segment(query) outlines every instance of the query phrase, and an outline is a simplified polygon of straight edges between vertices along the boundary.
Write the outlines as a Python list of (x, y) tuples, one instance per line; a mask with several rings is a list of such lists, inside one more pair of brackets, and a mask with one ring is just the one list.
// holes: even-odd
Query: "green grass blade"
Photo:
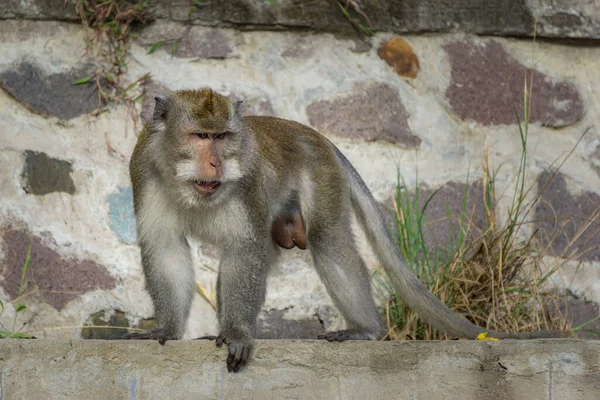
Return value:
[(572, 329), (575, 331), (583, 330), (581, 329), (593, 322), (600, 319), (600, 315), (599, 315), (594, 318), (593, 318), (586, 322)]
[(74, 82), (73, 81), (73, 85), (79, 85), (87, 83), (92, 79), (92, 76), (87, 76), (85, 77), (80, 79)]
[(152, 45), (149, 49), (147, 53), (147, 54), (151, 54), (157, 50), (164, 45), (164, 44), (163, 40)]

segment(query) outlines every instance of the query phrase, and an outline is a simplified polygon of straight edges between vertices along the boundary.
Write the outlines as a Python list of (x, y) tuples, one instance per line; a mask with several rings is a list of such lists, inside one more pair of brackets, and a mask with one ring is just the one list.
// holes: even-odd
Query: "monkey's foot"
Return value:
[(248, 334), (236, 329), (233, 329), (228, 332), (222, 332), (216, 339), (216, 345), (220, 348), (225, 343), (228, 347), (228, 356), (226, 361), (228, 372), (238, 372), (247, 362), (250, 357), (252, 351), (253, 345), (252, 337)]
[(127, 340), (157, 340), (161, 345), (165, 344), (167, 340), (176, 340), (177, 338), (173, 336), (166, 335), (163, 330), (159, 329), (152, 329), (154, 330), (139, 332), (132, 332), (124, 336), (122, 339)]
[(331, 342), (335, 341), (356, 340), (376, 340), (378, 336), (363, 331), (353, 330), (341, 330), (339, 331), (334, 331), (323, 334), (318, 335), (318, 340), (326, 340)]
[(195, 338), (192, 340), (208, 340), (213, 341), (217, 339), (219, 337), (212, 335), (206, 335), (204, 336)]

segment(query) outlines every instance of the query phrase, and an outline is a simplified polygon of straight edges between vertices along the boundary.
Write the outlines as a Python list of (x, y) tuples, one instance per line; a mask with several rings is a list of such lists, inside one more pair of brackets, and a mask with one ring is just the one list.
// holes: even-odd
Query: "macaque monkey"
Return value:
[[(129, 338), (166, 340), (182, 338), (194, 294), (194, 276), (188, 238), (208, 242), (220, 249), (221, 257), (217, 281), (218, 346), (228, 345), (227, 369), (236, 372), (247, 363), (252, 349), (257, 317), (265, 298), (267, 273), (282, 248), (309, 248), (317, 271), (346, 323), (346, 330), (326, 333), (318, 338), (330, 340), (377, 340), (383, 336), (382, 321), (372, 296), (368, 271), (356, 248), (351, 223), (354, 214), (396, 290), (406, 303), (433, 327), (452, 336), (472, 339), (485, 330), (454, 313), (422, 285), (405, 263), (367, 186), (350, 163), (326, 137), (302, 124), (272, 117), (240, 116), (238, 105), (209, 89), (176, 91), (168, 97), (157, 97), (153, 116), (140, 135), (130, 163), (138, 237), (147, 289), (153, 302), (158, 328), (149, 332), (129, 334)], [(561, 336), (561, 332), (536, 332), (517, 334), (490, 332), (492, 336), (503, 338), (525, 338)]]

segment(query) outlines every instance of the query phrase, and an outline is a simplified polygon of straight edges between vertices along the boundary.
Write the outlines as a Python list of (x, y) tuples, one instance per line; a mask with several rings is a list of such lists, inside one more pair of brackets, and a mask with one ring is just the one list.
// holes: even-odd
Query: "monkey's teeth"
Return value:
[(197, 180), (194, 180), (195, 185), (200, 189), (210, 192), (216, 190), (221, 184), (221, 182), (217, 180), (212, 181), (214, 180), (209, 181), (201, 180), (195, 179)]

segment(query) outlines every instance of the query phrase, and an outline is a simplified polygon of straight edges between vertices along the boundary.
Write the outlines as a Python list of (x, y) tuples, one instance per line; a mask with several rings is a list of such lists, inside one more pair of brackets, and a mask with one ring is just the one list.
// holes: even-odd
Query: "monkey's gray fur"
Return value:
[[(372, 296), (368, 271), (356, 248), (351, 226), (352, 213), (356, 216), (379, 260), (402, 299), (426, 321), (437, 329), (457, 337), (474, 338), (485, 330), (458, 316), (426, 289), (405, 264), (369, 190), (355, 169), (336, 147), (320, 133), (299, 123), (271, 117), (241, 117), (235, 105), (224, 97), (207, 89), (196, 91), (179, 91), (166, 98), (157, 98), (154, 116), (141, 133), (130, 164), (139, 241), (146, 284), (154, 306), (159, 328), (151, 332), (130, 334), (131, 338), (164, 340), (181, 338), (185, 329), (194, 292), (194, 275), (187, 238), (192, 237), (211, 243), (221, 250), (217, 287), (219, 334), (216, 344), (228, 346), (227, 366), (230, 371), (237, 371), (247, 362), (252, 348), (257, 316), (264, 302), (267, 274), (280, 251), (271, 234), (272, 223), (290, 209), (301, 214), (303, 223), (294, 228), (305, 230), (316, 270), (346, 322), (347, 330), (328, 333), (320, 337), (329, 340), (374, 340), (382, 337), (382, 322)], [(561, 336), (562, 332), (536, 332), (516, 334), (490, 332), (491, 336), (522, 338)]]

